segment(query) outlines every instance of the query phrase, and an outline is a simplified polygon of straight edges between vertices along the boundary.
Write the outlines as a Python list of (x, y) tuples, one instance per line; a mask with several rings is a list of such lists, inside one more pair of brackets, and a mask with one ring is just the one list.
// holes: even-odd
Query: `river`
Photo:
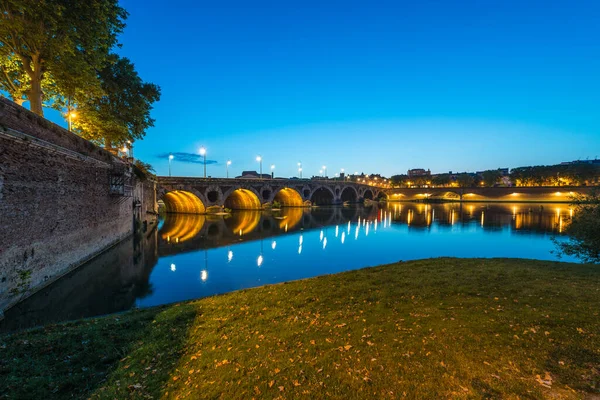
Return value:
[[(136, 307), (147, 307), (204, 297), (236, 290), (400, 261), (444, 256), (461, 257), (510, 257), (557, 260), (551, 238), (565, 241), (564, 231), (573, 212), (567, 204), (497, 203), (447, 203), (441, 204), (391, 203), (387, 205), (370, 207), (292, 208), (269, 212), (239, 211), (229, 216), (165, 215), (157, 226), (123, 242), (6, 311), (4, 320), (0, 322), (0, 330), (12, 330), (54, 322), (114, 313)], [(576, 261), (564, 257), (562, 261)]]

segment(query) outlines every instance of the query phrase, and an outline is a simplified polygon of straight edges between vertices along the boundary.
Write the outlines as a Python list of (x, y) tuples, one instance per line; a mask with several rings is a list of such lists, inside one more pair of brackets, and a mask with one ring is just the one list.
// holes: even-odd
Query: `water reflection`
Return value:
[(129, 239), (6, 312), (6, 319), (0, 323), (0, 329), (11, 329), (56, 321), (116, 312), (136, 306), (143, 307), (191, 299), (246, 288), (403, 260), (443, 256), (472, 257), (515, 257), (554, 259), (551, 236), (561, 237), (574, 211), (564, 204), (501, 204), (497, 203), (451, 204), (392, 203), (384, 207), (290, 208), (275, 212), (248, 211), (235, 213), (230, 216), (166, 215), (158, 231), (149, 232), (140, 240)]
[[(158, 260), (157, 243), (157, 233), (155, 229), (137, 238), (132, 237), (124, 241), (70, 273), (6, 311), (4, 320), (0, 321), (0, 331), (14, 330), (66, 320), (76, 319), (112, 313), (127, 310), (135, 306), (136, 301), (152, 295), (154, 288), (150, 275)], [(175, 263), (170, 263), (170, 270), (174, 272), (178, 269)]]

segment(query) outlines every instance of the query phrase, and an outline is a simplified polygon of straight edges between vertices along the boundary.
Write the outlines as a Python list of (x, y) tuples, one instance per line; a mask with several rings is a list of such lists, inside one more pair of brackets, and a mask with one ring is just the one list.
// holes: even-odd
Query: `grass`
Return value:
[(488, 399), (596, 398), (600, 392), (600, 269), (596, 266), (514, 259), (464, 259), (442, 258), (394, 264), (227, 294), (184, 303), (40, 328), (0, 337), (0, 398), (12, 399), (115, 398), (339, 398)]

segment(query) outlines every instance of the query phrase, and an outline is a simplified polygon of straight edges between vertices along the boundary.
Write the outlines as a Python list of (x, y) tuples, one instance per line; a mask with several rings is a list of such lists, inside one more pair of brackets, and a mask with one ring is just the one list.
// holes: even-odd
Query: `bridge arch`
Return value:
[(203, 214), (207, 211), (202, 200), (195, 194), (191, 192), (182, 190), (173, 190), (165, 193), (162, 197), (165, 207), (167, 213)]
[(325, 186), (320, 186), (313, 191), (310, 198), (311, 202), (315, 205), (330, 205), (334, 203), (335, 197), (333, 190), (329, 187)]
[(254, 210), (261, 209), (261, 201), (259, 196), (253, 189), (245, 188), (237, 188), (229, 191), (224, 197), (225, 198), (224, 205), (227, 209), (228, 208), (235, 210), (245, 209), (246, 210)]
[(370, 189), (365, 189), (363, 192), (363, 199), (373, 200), (374, 199), (374, 195), (372, 190)]
[(357, 191), (356, 188), (355, 188), (351, 186), (347, 186), (341, 191), (340, 198), (342, 202), (356, 203), (358, 200), (359, 196)]
[(284, 207), (303, 207), (303, 201), (302, 196), (297, 190), (288, 187), (284, 187), (277, 191), (274, 197), (274, 201), (278, 202)]

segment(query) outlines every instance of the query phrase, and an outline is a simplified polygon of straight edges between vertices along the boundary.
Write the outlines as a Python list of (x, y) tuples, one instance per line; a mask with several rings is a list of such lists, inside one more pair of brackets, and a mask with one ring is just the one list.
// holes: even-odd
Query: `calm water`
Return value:
[[(386, 206), (321, 208), (311, 210), (291, 208), (276, 212), (237, 212), (226, 218), (189, 215), (168, 215), (160, 221), (157, 229), (150, 230), (137, 240), (132, 239), (124, 242), (8, 311), (0, 329), (12, 329), (55, 321), (105, 314), (137, 307), (146, 307), (203, 297), (235, 290), (399, 261), (444, 256), (469, 257), (516, 257), (554, 260), (552, 237), (565, 240), (563, 233), (571, 212), (566, 204), (437, 204), (393, 203)], [(576, 261), (565, 257), (563, 261)]]

